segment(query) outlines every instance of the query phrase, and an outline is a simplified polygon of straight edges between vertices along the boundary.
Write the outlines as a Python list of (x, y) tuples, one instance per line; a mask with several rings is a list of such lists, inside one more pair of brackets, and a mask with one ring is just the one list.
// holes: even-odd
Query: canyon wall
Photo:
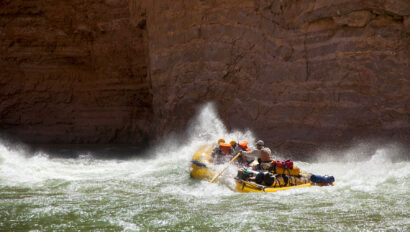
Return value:
[(275, 150), (301, 153), (323, 147), (349, 143), (359, 139), (374, 139), (381, 138), (410, 144), (410, 2), (406, 0), (339, 0), (335, 1), (257, 0), (158, 0), (50, 1), (43, 0), (15, 1), (0, 1), (0, 131), (29, 142), (80, 143), (144, 143), (167, 135), (171, 132), (182, 132), (203, 103), (214, 101), (220, 115), (229, 129), (250, 129)]
[(410, 38), (409, 21), (410, 1), (351, 1), (347, 0), (333, 1), (225, 0), (196, 0), (191, 1), (157, 0), (147, 8), (151, 73), (153, 92), (154, 114), (159, 124), (158, 131), (167, 133), (175, 128), (182, 128), (194, 113), (199, 103), (211, 101), (215, 102), (222, 117), (229, 128), (249, 128), (275, 150), (298, 152), (353, 142), (358, 139), (388, 138), (392, 141), (410, 142)]
[(1, 132), (31, 143), (144, 143), (149, 140), (150, 122), (152, 115), (152, 97), (147, 65), (148, 62), (145, 13), (138, 1), (118, 1), (114, 0), (100, 1), (67, 0), (61, 1), (33, 0), (29, 1), (17, 0), (0, 1), (0, 122)]

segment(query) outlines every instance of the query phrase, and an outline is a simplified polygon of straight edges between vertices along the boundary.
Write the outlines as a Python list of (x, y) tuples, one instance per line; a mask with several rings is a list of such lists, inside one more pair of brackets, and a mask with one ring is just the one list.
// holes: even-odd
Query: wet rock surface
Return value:
[(213, 101), (229, 129), (250, 128), (272, 148), (281, 151), (300, 152), (353, 142), (358, 139), (386, 138), (391, 141), (410, 142), (410, 44), (409, 24), (410, 3), (404, 0), (374, 1), (290, 1), (257, 0), (185, 1), (180, 0), (86, 1), (56, 1), (2, 1), (0, 11), (0, 66), (3, 71), (0, 80), (0, 125), (3, 131), (30, 141), (82, 143), (121, 142), (142, 142), (155, 138), (159, 138), (175, 131), (183, 131), (202, 103)]

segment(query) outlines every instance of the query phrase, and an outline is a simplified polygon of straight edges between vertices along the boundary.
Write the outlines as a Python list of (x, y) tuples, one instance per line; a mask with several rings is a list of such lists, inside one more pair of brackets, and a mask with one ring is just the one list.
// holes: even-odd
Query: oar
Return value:
[(213, 178), (211, 178), (213, 179), (209, 182), (212, 183), (226, 170), (232, 162), (236, 160), (240, 155), (241, 153), (239, 152), (228, 164), (224, 169)]

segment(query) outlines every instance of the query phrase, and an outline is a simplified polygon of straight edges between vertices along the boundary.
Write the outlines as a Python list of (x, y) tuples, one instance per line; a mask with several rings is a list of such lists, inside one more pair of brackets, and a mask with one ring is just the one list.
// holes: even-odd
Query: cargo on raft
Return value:
[(334, 177), (320, 176), (302, 172), (297, 175), (290, 175), (273, 173), (270, 171), (255, 171), (242, 168), (238, 170), (238, 173), (235, 179), (236, 184), (235, 189), (238, 192), (273, 192), (298, 188), (316, 186), (324, 186), (333, 185)]
[[(266, 170), (252, 170), (257, 168), (259, 163), (255, 161), (248, 167), (239, 168), (238, 173), (235, 179), (236, 184), (235, 191), (240, 192), (274, 192), (298, 188), (317, 186), (326, 186), (333, 185), (335, 180), (333, 176), (321, 176), (303, 172), (289, 160), (284, 161), (272, 161), (269, 168)], [(190, 176), (196, 179), (203, 179), (210, 180), (217, 174), (217, 170), (213, 164), (212, 155), (213, 146), (209, 144), (205, 145), (202, 145), (195, 153), (192, 158)]]

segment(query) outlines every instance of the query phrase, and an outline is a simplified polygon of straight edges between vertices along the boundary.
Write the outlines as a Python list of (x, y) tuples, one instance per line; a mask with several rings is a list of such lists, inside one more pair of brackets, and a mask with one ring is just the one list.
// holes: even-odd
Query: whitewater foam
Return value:
[[(148, 151), (150, 158), (142, 159), (137, 158), (129, 160), (94, 160), (91, 155), (87, 154), (80, 155), (77, 159), (52, 158), (47, 154), (41, 152), (31, 155), (22, 149), (11, 149), (4, 144), (0, 144), (0, 179), (3, 184), (10, 185), (24, 183), (35, 183), (50, 179), (73, 180), (128, 178), (144, 178), (150, 180), (154, 184), (161, 183), (155, 178), (160, 178), (162, 174), (170, 172), (177, 178), (183, 178), (186, 182), (186, 178), (176, 176), (175, 173), (185, 175), (189, 172), (189, 168), (191, 156), (201, 145), (214, 143), (220, 138), (254, 141), (254, 137), (250, 131), (236, 131), (229, 133), (217, 115), (214, 104), (207, 104), (191, 123), (190, 139), (184, 143), (178, 143), (171, 138), (160, 145)], [(374, 186), (393, 178), (407, 178), (410, 174), (410, 170), (406, 161), (393, 162), (394, 157), (402, 156), (403, 148), (391, 145), (386, 147), (376, 148), (374, 154), (364, 160), (357, 158), (364, 146), (348, 149), (341, 156), (339, 151), (338, 156), (332, 156), (333, 151), (319, 153), (317, 162), (296, 162), (304, 171), (312, 173), (335, 175), (337, 185), (366, 186)], [(236, 168), (229, 168), (219, 180), (231, 189), (233, 184), (232, 177), (236, 175)], [(226, 187), (216, 192), (226, 191)], [(185, 170), (182, 173), (176, 170)]]
[(0, 202), (0, 227), (10, 231), (43, 230), (92, 230), (167, 231), (199, 230), (204, 231), (253, 230), (257, 231), (266, 230), (339, 230), (408, 230), (409, 202), (410, 163), (407, 158), (403, 158), (403, 150), (398, 146), (372, 147), (373, 153), (361, 157), (363, 148), (368, 144), (340, 151), (321, 152), (313, 162), (294, 161), (304, 171), (321, 175), (327, 174), (335, 176), (337, 185), (330, 187), (299, 188), (268, 194), (249, 193), (243, 194), (232, 191), (236, 169), (233, 165), (227, 169), (216, 184), (209, 185), (209, 182), (191, 179), (189, 175), (190, 160), (195, 151), (204, 143), (215, 143), (219, 138), (254, 141), (253, 133), (239, 131), (229, 132), (220, 121), (212, 104), (207, 104), (192, 123), (191, 136), (184, 142), (176, 141), (171, 138), (147, 152), (146, 157), (127, 160), (107, 160), (95, 159), (87, 153), (75, 158), (54, 158), (43, 152), (30, 154), (24, 149), (15, 146), (11, 148), (5, 142), (0, 144), (0, 198), (5, 200)]

